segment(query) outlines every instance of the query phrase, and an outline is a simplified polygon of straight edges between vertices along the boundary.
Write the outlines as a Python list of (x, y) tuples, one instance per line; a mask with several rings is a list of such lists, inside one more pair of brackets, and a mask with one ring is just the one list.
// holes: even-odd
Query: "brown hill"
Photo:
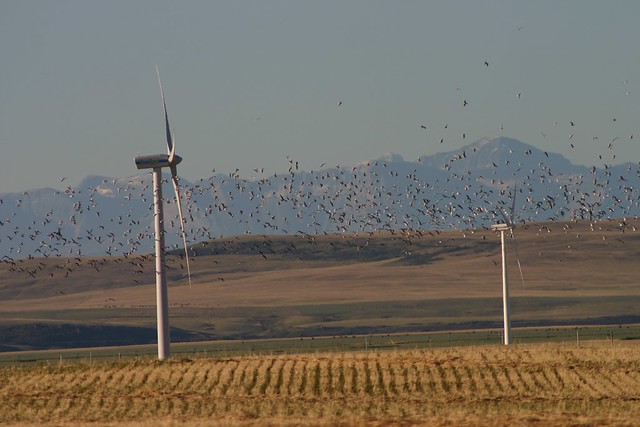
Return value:
[[(172, 326), (210, 338), (257, 337), (416, 330), (499, 325), (501, 318), (501, 280), (499, 236), (488, 229), (469, 232), (404, 232), (355, 235), (248, 236), (208, 241), (192, 247), (193, 287), (188, 287), (182, 258), (175, 254), (168, 261)], [(508, 246), (510, 282), (514, 325), (634, 321), (640, 301), (640, 243), (639, 220), (610, 220), (593, 223), (579, 222), (532, 224), (516, 229), (525, 285), (521, 284), (513, 246)], [(15, 260), (6, 259), (0, 265), (0, 325), (5, 327), (35, 323), (94, 324), (153, 328), (155, 321), (154, 265), (152, 255), (103, 258), (50, 258)]]

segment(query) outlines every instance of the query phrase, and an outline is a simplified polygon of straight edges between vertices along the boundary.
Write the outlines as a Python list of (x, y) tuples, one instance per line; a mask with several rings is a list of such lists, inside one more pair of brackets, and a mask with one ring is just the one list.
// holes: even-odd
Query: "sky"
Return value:
[(638, 53), (640, 2), (636, 1), (386, 1), (366, 0), (282, 1), (56, 0), (0, 0), (0, 149), (0, 193), (25, 191), (36, 188), (76, 186), (87, 175), (122, 177), (138, 174), (133, 160), (136, 155), (166, 152), (162, 108), (155, 66), (159, 67), (178, 153), (184, 159), (177, 172), (189, 181), (238, 170), (240, 175), (249, 179), (261, 169), (270, 174), (286, 172), (291, 158), (306, 170), (318, 170), (322, 164), (343, 166), (381, 157), (392, 151), (413, 162), (422, 155), (454, 150), (483, 137), (509, 136), (547, 151), (562, 153), (574, 163), (588, 166), (640, 161), (640, 57)]

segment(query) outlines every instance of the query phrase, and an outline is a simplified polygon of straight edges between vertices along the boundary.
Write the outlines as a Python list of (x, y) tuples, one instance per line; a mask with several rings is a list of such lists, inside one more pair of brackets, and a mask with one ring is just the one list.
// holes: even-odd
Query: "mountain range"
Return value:
[[(297, 162), (291, 160), (288, 173), (267, 175), (258, 171), (250, 180), (237, 174), (219, 174), (192, 182), (182, 181), (188, 238), (191, 244), (220, 237), (247, 234), (283, 234), (360, 233), (403, 229), (422, 230), (465, 229), (485, 227), (502, 219), (501, 211), (510, 211), (515, 194), (515, 219), (523, 223), (578, 219), (596, 221), (601, 219), (637, 217), (640, 213), (640, 162), (587, 167), (573, 164), (560, 154), (546, 152), (507, 136), (478, 140), (460, 149), (421, 157), (415, 162), (406, 161), (398, 154), (388, 154), (376, 159), (347, 167), (332, 167), (314, 171), (299, 170)], [(153, 224), (151, 175), (147, 173), (123, 178), (88, 176), (77, 187), (68, 187), (63, 191), (47, 188), (20, 193), (0, 193), (0, 252), (4, 260), (32, 256), (95, 256), (153, 252)], [(167, 196), (165, 212), (167, 242), (177, 249), (180, 241), (175, 201)], [(167, 186), (164, 195), (174, 194)]]

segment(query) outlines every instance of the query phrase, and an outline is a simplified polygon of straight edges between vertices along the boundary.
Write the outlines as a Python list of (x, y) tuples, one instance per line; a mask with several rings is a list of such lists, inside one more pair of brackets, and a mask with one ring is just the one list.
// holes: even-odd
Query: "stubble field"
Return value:
[(117, 363), (82, 363), (0, 368), (0, 423), (11, 425), (127, 425), (134, 426), (167, 425), (344, 425), (418, 425), (505, 426), (532, 425), (569, 426), (592, 425), (635, 426), (640, 418), (640, 347), (636, 341), (619, 342), (590, 342), (580, 347), (567, 344), (462, 347), (435, 349), (309, 354), (248, 356), (228, 358), (173, 359), (165, 362), (142, 360)]

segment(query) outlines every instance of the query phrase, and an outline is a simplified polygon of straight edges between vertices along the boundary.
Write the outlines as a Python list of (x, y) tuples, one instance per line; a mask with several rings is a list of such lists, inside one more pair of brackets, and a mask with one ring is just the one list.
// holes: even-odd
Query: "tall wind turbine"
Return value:
[(168, 312), (168, 295), (166, 279), (165, 260), (164, 227), (162, 188), (162, 168), (166, 167), (170, 169), (173, 186), (175, 192), (176, 202), (184, 245), (189, 284), (191, 284), (189, 260), (186, 237), (177, 172), (177, 165), (182, 161), (181, 157), (175, 154), (175, 140), (170, 128), (164, 94), (158, 68), (156, 67), (160, 88), (163, 107), (168, 154), (158, 154), (135, 157), (136, 168), (141, 169), (152, 169), (153, 178), (154, 200), (155, 250), (156, 270), (157, 331), (158, 341), (158, 359), (163, 360), (170, 357), (170, 351), (169, 346), (170, 342)]
[(518, 253), (517, 249), (517, 245), (514, 232), (515, 224), (514, 222), (517, 185), (515, 185), (512, 200), (511, 212), (507, 215), (503, 209), (500, 209), (500, 212), (503, 217), (505, 222), (492, 225), (492, 230), (500, 232), (501, 240), (502, 270), (503, 310), (503, 319), (504, 337), (503, 341), (504, 345), (511, 345), (510, 304), (507, 271), (507, 259), (505, 237), (505, 232), (509, 231), (513, 243), (520, 275), (524, 287), (524, 280)]

